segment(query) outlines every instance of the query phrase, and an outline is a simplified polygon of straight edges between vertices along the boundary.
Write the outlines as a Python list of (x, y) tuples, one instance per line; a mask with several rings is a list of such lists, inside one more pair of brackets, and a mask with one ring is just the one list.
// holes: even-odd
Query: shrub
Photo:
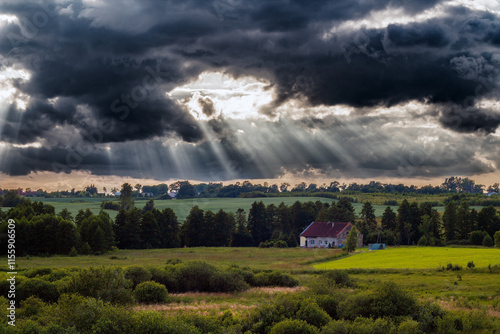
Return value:
[(448, 263), (445, 269), (447, 270), (458, 271), (462, 270), (462, 267), (460, 265), (456, 264), (454, 265), (450, 263)]
[(469, 240), (470, 244), (475, 245), (482, 245), (482, 242), (484, 238), (487, 233), (486, 231), (481, 231), (477, 230), (470, 233)]
[(296, 314), (296, 318), (304, 321), (319, 328), (327, 324), (327, 323), (333, 319), (326, 313), (326, 311), (319, 307), (318, 303), (312, 302), (307, 302), (302, 304)]
[(292, 295), (286, 294), (281, 296), (280, 296), (270, 304), (262, 306), (251, 313), (250, 317), (248, 318), (252, 333), (269, 333), (269, 330), (276, 324), (287, 319), (296, 319), (305, 321), (310, 324), (320, 327), (328, 323), (331, 319), (325, 311), (323, 310), (310, 298), (305, 299), (304, 296), (298, 295)]
[(343, 295), (336, 294), (332, 295), (328, 294), (330, 295), (323, 295), (317, 296), (316, 295), (315, 300), (319, 307), (320, 307), (333, 319), (338, 319), (338, 306), (340, 302), (344, 297)]
[(36, 268), (38, 269), (34, 269), (30, 270), (23, 275), (29, 278), (33, 278), (47, 275), (52, 273), (52, 269), (50, 268)]
[(350, 320), (354, 320), (358, 317), (389, 317), (391, 318), (411, 315), (416, 309), (416, 298), (408, 292), (391, 282), (381, 284), (371, 291), (364, 291), (349, 297), (344, 301), (340, 303), (339, 308), (342, 317)]
[(225, 331), (221, 328), (221, 324), (216, 317), (210, 316), (204, 316), (193, 314), (185, 314), (177, 317), (176, 319), (195, 327), (203, 333), (225, 333), (229, 334), (235, 332), (229, 331)]
[(155, 282), (149, 281), (138, 284), (134, 292), (134, 295), (137, 301), (141, 303), (163, 303), (167, 301), (168, 296), (168, 292), (165, 286)]
[(16, 296), (21, 301), (25, 300), (32, 296), (40, 299), (46, 302), (56, 302), (60, 295), (56, 285), (52, 283), (36, 278), (23, 280), (18, 286), (16, 290)]
[(70, 257), (75, 257), (79, 254), (78, 253), (75, 247), (73, 246), (70, 251), (69, 254)]
[(43, 310), (46, 305), (42, 300), (36, 297), (32, 296), (21, 302), (21, 313), (23, 317), (32, 317), (38, 314)]
[(125, 278), (131, 280), (134, 288), (139, 284), (143, 282), (145, 282), (151, 280), (152, 276), (152, 275), (149, 270), (143, 267), (139, 266), (132, 266), (125, 269)]
[(160, 284), (164, 285), (167, 289), (169, 291), (178, 291), (179, 289), (175, 275), (174, 271), (156, 267), (149, 267), (148, 269), (152, 275), (151, 280)]
[(331, 270), (322, 275), (325, 277), (328, 282), (340, 287), (348, 287), (353, 286), (353, 283), (349, 275), (346, 271), (338, 270)]
[(427, 246), (429, 243), (426, 237), (424, 236), (422, 236), (419, 240), (417, 244), (419, 246)]
[[(469, 261), (467, 264), (467, 268), (472, 269), (475, 267), (475, 263), (474, 265), (473, 261)], [(460, 279), (461, 281), (461, 276)]]
[(344, 320), (335, 320), (330, 322), (322, 328), (320, 334), (349, 334), (349, 330), (351, 326), (352, 325), (348, 322)]
[(134, 333), (134, 318), (132, 313), (124, 308), (120, 307), (110, 306), (109, 305), (100, 312), (100, 316), (98, 320), (93, 324), (92, 329), (92, 333), (97, 334), (115, 334)]
[(123, 270), (120, 268), (95, 268), (91, 267), (86, 269), (82, 269), (73, 276), (71, 282), (68, 287), (69, 292), (78, 293), (84, 296), (98, 298), (108, 302), (123, 303), (128, 303), (132, 302), (132, 293), (130, 289), (130, 283), (125, 277)]
[(134, 320), (134, 334), (168, 333), (171, 334), (201, 334), (201, 332), (195, 327), (182, 321), (171, 318), (167, 318), (163, 315), (157, 312), (138, 312), (134, 314), (133, 322)]
[(282, 240), (277, 240), (279, 241), (275, 241), (274, 246), (274, 247), (279, 248), (288, 248), (288, 245), (286, 241)]
[(244, 281), (242, 277), (235, 273), (217, 271), (211, 278), (210, 281), (210, 287), (211, 291), (220, 292), (234, 292), (247, 290), (249, 288), (248, 284)]
[(213, 266), (201, 261), (194, 261), (176, 266), (174, 273), (178, 284), (179, 291), (190, 291), (219, 292), (242, 291), (248, 288), (248, 286), (240, 275), (233, 273), (226, 273), (222, 272)]
[(103, 201), (101, 204), (101, 208), (107, 210), (114, 210), (119, 211), (120, 209), (120, 204), (119, 202), (107, 201)]
[(486, 234), (484, 237), (483, 242), (482, 240), (482, 245), (486, 247), (492, 247), (494, 246), (494, 242), (490, 235)]
[(182, 260), (177, 258), (173, 258), (175, 259), (168, 259), (166, 262), (167, 265), (174, 265), (182, 263)]
[(287, 274), (281, 273), (277, 271), (273, 271), (269, 272), (263, 272), (259, 273), (254, 276), (254, 286), (273, 286), (290, 287), (294, 287), (299, 285), (298, 281), (294, 278)]
[(294, 320), (288, 319), (280, 322), (274, 325), (271, 329), (269, 333), (272, 334), (318, 334), (318, 329), (310, 325), (306, 322), (302, 320)]
[(409, 319), (406, 320), (400, 323), (397, 329), (397, 333), (412, 334), (416, 334), (421, 333), (419, 323), (416, 321)]
[(79, 333), (80, 332), (88, 333), (99, 317), (105, 306), (103, 302), (94, 298), (86, 298), (82, 296), (73, 294), (72, 295), (62, 294), (58, 303), (50, 310), (51, 315), (58, 324), (64, 327), (75, 327)]
[(495, 246), (498, 248), (500, 248), (500, 231), (496, 231), (498, 232), (495, 232), (494, 237)]

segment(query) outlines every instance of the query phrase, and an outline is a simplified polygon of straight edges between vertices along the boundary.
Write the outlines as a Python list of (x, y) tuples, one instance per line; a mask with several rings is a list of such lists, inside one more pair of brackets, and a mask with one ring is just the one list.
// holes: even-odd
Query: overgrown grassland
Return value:
[(422, 269), (437, 268), (445, 266), (449, 263), (453, 264), (457, 264), (465, 268), (469, 261), (473, 261), (476, 267), (483, 267), (500, 265), (500, 249), (488, 248), (430, 247), (392, 247), (385, 250), (373, 251), (368, 251), (366, 248), (351, 256), (328, 262), (322, 263), (315, 265), (315, 269), (339, 269), (362, 268), (368, 269), (372, 268), (389, 269)]
[(227, 266), (231, 265), (248, 266), (254, 269), (267, 269), (291, 271), (296, 270), (313, 270), (311, 263), (317, 261), (324, 261), (342, 254), (342, 250), (324, 249), (309, 249), (293, 248), (289, 249), (279, 248), (219, 248), (215, 247), (207, 248), (202, 247), (198, 248), (157, 249), (149, 250), (119, 250), (99, 256), (90, 255), (74, 257), (62, 256), (40, 257), (22, 257), (15, 259), (19, 270), (45, 267), (56, 268), (102, 266), (115, 266), (148, 265), (165, 265), (167, 260), (177, 258), (183, 261), (202, 260), (217, 266)]

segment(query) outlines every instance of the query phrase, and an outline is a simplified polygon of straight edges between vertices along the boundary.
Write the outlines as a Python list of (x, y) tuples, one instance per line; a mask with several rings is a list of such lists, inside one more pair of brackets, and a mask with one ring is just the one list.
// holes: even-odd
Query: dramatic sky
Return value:
[(404, 183), (442, 179), (452, 175), (479, 177), (484, 183), (500, 181), (500, 85), (500, 3), (495, 0), (187, 0), (170, 1), (126, 0), (39, 1), (1, 0), (0, 5), (0, 185), (58, 179), (61, 186), (97, 179), (175, 180), (223, 181), (241, 179), (397, 179)]

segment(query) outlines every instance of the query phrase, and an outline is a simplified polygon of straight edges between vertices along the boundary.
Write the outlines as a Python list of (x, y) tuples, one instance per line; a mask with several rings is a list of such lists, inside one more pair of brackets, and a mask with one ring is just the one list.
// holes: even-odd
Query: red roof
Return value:
[(338, 234), (351, 223), (347, 222), (314, 222), (304, 230), (300, 236), (305, 237), (337, 237)]

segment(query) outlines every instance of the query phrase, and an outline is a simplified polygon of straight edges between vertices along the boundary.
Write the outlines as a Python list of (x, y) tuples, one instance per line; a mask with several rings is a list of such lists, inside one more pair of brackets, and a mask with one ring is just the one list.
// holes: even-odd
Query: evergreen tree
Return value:
[(334, 216), (332, 221), (345, 222), (352, 222), (352, 224), (355, 220), (355, 210), (351, 203), (347, 198), (343, 197), (336, 203), (337, 211), (335, 216)]
[(409, 240), (408, 244), (416, 244), (416, 242), (421, 238), (422, 234), (419, 230), (419, 226), (421, 223), (421, 211), (417, 202), (414, 202), (410, 204), (410, 232), (408, 235)]
[(473, 226), (471, 221), (470, 216), (469, 204), (465, 201), (458, 207), (457, 211), (455, 227), (455, 237), (460, 240), (464, 240), (468, 239), (470, 234), (473, 230)]
[(485, 231), (490, 235), (495, 235), (496, 231), (500, 231), (500, 219), (495, 208), (491, 205), (481, 209), (478, 215), (478, 229)]
[(142, 237), (141, 223), (142, 217), (141, 212), (138, 208), (134, 208), (126, 212), (126, 217), (125, 222), (122, 233), (122, 242), (123, 248), (130, 249), (141, 249), (143, 244)]
[(365, 202), (361, 211), (361, 219), (357, 224), (357, 228), (363, 235), (367, 235), (370, 233), (376, 232), (377, 228), (377, 223), (375, 215), (375, 211), (373, 207), (370, 202)]
[(381, 222), (381, 225), (384, 231), (385, 230), (394, 231), (396, 228), (396, 215), (392, 209), (390, 208), (392, 207), (387, 206), (383, 214)]
[(227, 213), (221, 209), (215, 214), (214, 220), (214, 224), (216, 232), (213, 237), (214, 241), (214, 246), (220, 247), (229, 246), (231, 245), (232, 237), (234, 233), (235, 227), (235, 219), (233, 213)]
[(411, 231), (411, 215), (410, 204), (405, 198), (400, 204), (398, 208), (397, 221), (396, 231), (395, 232), (399, 234), (399, 243), (405, 242), (408, 244), (410, 243)]
[(90, 209), (87, 208), (85, 211), (82, 209), (79, 210), (75, 218), (75, 222), (77, 227), (80, 227), (82, 222), (86, 219), (91, 217), (93, 214)]
[(59, 216), (65, 220), (69, 221), (73, 221), (73, 217), (71, 213), (70, 213), (68, 209), (64, 208), (58, 215)]
[(150, 199), (145, 205), (142, 211), (143, 214), (147, 212), (151, 212), (154, 208), (154, 200), (152, 199)]
[(456, 205), (454, 201), (451, 201), (446, 205), (445, 210), (442, 219), (443, 221), (444, 233), (446, 241), (455, 240), (456, 236), (456, 228), (455, 226), (457, 218), (457, 210)]
[(210, 210), (204, 211), (204, 222), (200, 231), (201, 237), (201, 246), (213, 247), (216, 246), (215, 241), (215, 235), (220, 232), (216, 230), (215, 221), (215, 214)]
[(157, 221), (156, 220), (155, 216), (151, 211), (147, 211), (142, 217), (141, 226), (141, 231), (142, 235), (141, 238), (143, 243), (143, 247), (148, 249), (153, 248), (159, 248), (161, 245), (161, 232)]
[(271, 229), (268, 223), (266, 209), (264, 204), (261, 200), (260, 202), (254, 202), (251, 207), (248, 218), (248, 229), (253, 237), (255, 245), (258, 245), (262, 242), (269, 240), (271, 236)]
[(161, 242), (160, 247), (163, 248), (172, 248), (179, 247), (180, 243), (179, 238), (179, 226), (177, 218), (174, 211), (170, 208), (166, 208), (162, 211), (155, 209), (152, 211), (155, 216), (156, 221), (157, 220), (160, 232), (160, 238)]
[(204, 223), (204, 211), (197, 206), (194, 206), (187, 217), (185, 222), (182, 227), (182, 236), (184, 245), (191, 247), (195, 247), (204, 245), (203, 235)]
[(232, 242), (231, 246), (236, 247), (248, 247), (254, 245), (253, 239), (250, 233), (247, 228), (247, 222), (245, 213), (244, 209), (239, 208), (236, 213), (236, 230), (232, 237)]
[(113, 225), (116, 241), (117, 247), (121, 249), (125, 249), (126, 248), (124, 242), (124, 230), (126, 222), (126, 213), (123, 209), (119, 211), (119, 212), (115, 219), (115, 224)]

